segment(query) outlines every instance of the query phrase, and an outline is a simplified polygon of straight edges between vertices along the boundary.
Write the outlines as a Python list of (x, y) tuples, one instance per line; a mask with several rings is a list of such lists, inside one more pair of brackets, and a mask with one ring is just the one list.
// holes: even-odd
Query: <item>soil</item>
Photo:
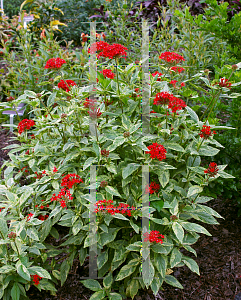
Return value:
[[(184, 289), (178, 289), (164, 283), (156, 297), (150, 290), (141, 292), (140, 296), (136, 296), (134, 300), (140, 300), (144, 299), (151, 300), (223, 300), (241, 300), (241, 231), (240, 233), (241, 218), (237, 216), (237, 206), (229, 200), (223, 199), (216, 199), (209, 202), (208, 205), (219, 213), (225, 219), (218, 219), (221, 225), (213, 225), (201, 223), (213, 236), (202, 235), (199, 240), (193, 247), (197, 253), (197, 259), (193, 254), (183, 251), (183, 253), (195, 259), (200, 269), (200, 276), (192, 272), (186, 267), (178, 268), (174, 268), (172, 273), (179, 281), (183, 285)], [(75, 259), (71, 271), (62, 288), (60, 284), (56, 286), (57, 292), (56, 296), (52, 296), (49, 292), (43, 291), (40, 292), (36, 287), (32, 286), (27, 294), (30, 300), (82, 300), (89, 299), (93, 292), (83, 286), (80, 282), (80, 277), (87, 277), (89, 272), (87, 259), (82, 267), (80, 267), (77, 259)], [(8, 150), (3, 150), (3, 148), (10, 144), (16, 143), (16, 141), (11, 141), (9, 138), (15, 136), (6, 129), (0, 128), (0, 168), (5, 160), (9, 159), (8, 154)]]

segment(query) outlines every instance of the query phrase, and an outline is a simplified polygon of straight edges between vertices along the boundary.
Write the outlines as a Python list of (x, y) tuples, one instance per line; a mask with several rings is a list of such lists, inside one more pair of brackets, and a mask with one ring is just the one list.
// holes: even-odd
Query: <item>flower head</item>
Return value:
[(106, 187), (108, 184), (108, 182), (106, 181), (101, 181), (100, 186), (101, 187)]
[(36, 273), (35, 275), (31, 275), (31, 279), (32, 278), (35, 285), (39, 285), (39, 280), (40, 280), (43, 278), (38, 275)]
[(61, 186), (65, 187), (69, 189), (71, 189), (73, 186), (74, 185), (81, 182), (83, 183), (83, 181), (80, 177), (80, 176), (74, 173), (73, 174), (69, 174), (62, 178), (61, 185)]
[(158, 231), (152, 231), (149, 233), (147, 232), (142, 235), (146, 238), (144, 238), (144, 242), (148, 242), (148, 241), (152, 243), (152, 242), (161, 243), (161, 244), (163, 243), (164, 235), (160, 234), (160, 232)]
[(147, 154), (150, 154), (151, 158), (153, 159), (157, 158), (159, 161), (163, 161), (161, 160), (166, 159), (166, 152), (167, 152), (163, 145), (155, 143), (153, 143), (153, 144), (147, 147), (150, 151), (146, 151)]
[(160, 185), (154, 182), (151, 182), (150, 186), (147, 186), (146, 189), (146, 193), (148, 193), (153, 194), (158, 192), (160, 188)]
[(33, 213), (29, 213), (27, 216), (27, 221), (30, 221), (31, 217), (32, 219)]
[(117, 58), (122, 57), (124, 56), (126, 60), (127, 53), (126, 52), (127, 48), (120, 44), (112, 44), (107, 46), (99, 53), (99, 57), (106, 57), (110, 59), (114, 59)]
[(177, 110), (181, 110), (187, 106), (185, 102), (182, 100), (176, 97), (173, 97), (170, 101), (168, 107), (169, 108), (171, 109), (174, 114)]
[[(95, 52), (99, 53), (99, 52), (103, 51), (103, 49), (107, 47), (108, 45), (109, 47), (109, 44), (103, 41), (99, 41), (94, 43), (89, 47), (88, 52), (89, 53), (94, 54)], [(99, 54), (98, 57), (99, 59)]]
[(16, 233), (12, 232), (9, 234), (8, 233), (8, 238), (13, 239), (17, 238), (16, 237)]
[(174, 52), (165, 52), (163, 53), (158, 57), (163, 60), (164, 60), (164, 61), (172, 64), (176, 64), (182, 62), (180, 61), (185, 61), (184, 57)]
[(209, 165), (208, 169), (204, 170), (204, 173), (209, 175), (209, 177), (215, 177), (215, 175), (217, 175), (219, 170), (216, 163), (215, 162), (211, 162)]
[(163, 74), (157, 71), (156, 72), (151, 74), (154, 78), (157, 74), (158, 76), (157, 81), (161, 81), (161, 77)]
[(153, 104), (156, 105), (165, 105), (169, 104), (169, 102), (173, 99), (174, 95), (167, 92), (159, 92), (161, 93), (157, 93), (155, 97), (154, 102)]
[(35, 122), (32, 120), (27, 119), (23, 119), (23, 120), (19, 122), (18, 127), (18, 133), (21, 135), (25, 130), (29, 130), (31, 127), (35, 125)]
[(115, 75), (112, 71), (113, 70), (107, 69), (105, 69), (102, 71), (99, 72), (103, 74), (105, 78), (108, 77), (106, 78), (114, 79)]
[(81, 33), (82, 42), (86, 43), (85, 42), (87, 41), (88, 35), (88, 34)]
[(229, 80), (225, 78), (221, 78), (219, 83), (216, 82), (215, 84), (217, 85), (217, 84), (221, 87), (225, 87), (230, 89), (230, 88), (232, 84), (228, 81)]
[(181, 67), (174, 66), (170, 68), (172, 72), (173, 70), (176, 74), (177, 72), (180, 73), (182, 72), (185, 71), (185, 69)]
[(66, 91), (67, 92), (71, 91), (70, 90), (69, 87), (76, 86), (78, 85), (72, 80), (62, 80), (58, 83), (58, 87)]
[(101, 155), (105, 157), (108, 157), (109, 155), (109, 150), (104, 149), (102, 150), (101, 151)]
[(45, 69), (60, 69), (65, 62), (66, 64), (66, 61), (58, 57), (59, 58), (53, 58), (49, 59), (46, 63)]
[(215, 131), (211, 131), (211, 127), (206, 125), (203, 125), (201, 132), (199, 134), (200, 137), (204, 139), (208, 139), (210, 137), (214, 134), (216, 134), (216, 133)]
[(103, 114), (101, 113), (99, 108), (97, 109), (92, 109), (91, 107), (92, 111), (88, 111), (90, 118), (95, 119), (96, 118), (98, 118)]

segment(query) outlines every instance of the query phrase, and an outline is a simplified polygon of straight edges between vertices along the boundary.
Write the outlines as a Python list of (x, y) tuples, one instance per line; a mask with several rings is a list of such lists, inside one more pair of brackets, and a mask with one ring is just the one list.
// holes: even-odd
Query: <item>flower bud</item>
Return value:
[(126, 138), (130, 136), (130, 132), (124, 132), (123, 136)]
[(60, 115), (62, 116), (61, 117), (62, 119), (67, 117), (67, 115), (68, 114), (64, 113)]
[(100, 183), (100, 187), (105, 187), (109, 184), (108, 183), (107, 181), (103, 181)]
[(16, 237), (16, 233), (12, 232), (9, 234), (8, 233), (8, 237), (11, 239), (15, 239)]
[(232, 69), (234, 70), (238, 69), (238, 67), (235, 63), (235, 65), (232, 65)]

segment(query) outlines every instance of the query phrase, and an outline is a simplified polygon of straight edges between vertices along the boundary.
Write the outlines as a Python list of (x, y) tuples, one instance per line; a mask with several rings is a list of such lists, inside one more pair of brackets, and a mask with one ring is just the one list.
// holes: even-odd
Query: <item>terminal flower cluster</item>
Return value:
[(165, 52), (163, 53), (158, 57), (163, 60), (164, 60), (164, 61), (172, 64), (176, 64), (182, 61), (185, 61), (184, 57), (174, 52)]
[(163, 74), (157, 71), (156, 72), (151, 74), (154, 78), (157, 74), (158, 76), (157, 81), (161, 81), (161, 77)]
[(63, 66), (62, 65), (66, 63), (66, 61), (65, 60), (58, 57), (59, 58), (52, 58), (47, 61), (45, 67), (45, 69), (59, 69)]
[(31, 127), (35, 125), (35, 122), (33, 120), (27, 119), (23, 119), (23, 120), (19, 122), (18, 127), (18, 133), (21, 135), (25, 130), (29, 130)]
[(104, 211), (111, 214), (111, 215), (115, 215), (115, 213), (126, 214), (129, 216), (131, 216), (131, 210), (135, 210), (135, 207), (131, 207), (127, 204), (123, 203), (119, 203), (119, 204), (117, 207), (112, 204), (113, 202), (113, 200), (104, 200), (106, 199), (97, 201), (96, 205), (97, 207), (95, 210), (96, 213)]
[(160, 185), (154, 182), (151, 182), (150, 186), (147, 186), (146, 189), (146, 193), (150, 192), (148, 193), (152, 194), (157, 193), (159, 191), (160, 187)]
[(149, 233), (147, 232), (143, 234), (144, 238), (144, 242), (148, 242), (148, 241), (152, 243), (152, 242), (161, 243), (161, 244), (163, 243), (164, 235), (160, 234), (160, 232), (158, 231), (152, 231)]
[(182, 72), (185, 71), (185, 69), (181, 67), (174, 66), (170, 68), (172, 72), (173, 70), (176, 74), (177, 72), (180, 73)]
[(58, 87), (66, 91), (67, 92), (71, 91), (70, 90), (69, 86), (70, 87), (73, 86), (77, 86), (77, 84), (72, 80), (62, 80), (58, 83)]
[(31, 279), (32, 278), (35, 285), (39, 285), (39, 280), (40, 280), (43, 278), (38, 275), (36, 273), (35, 275), (31, 275)]
[(102, 71), (99, 72), (103, 74), (105, 78), (108, 77), (106, 78), (114, 79), (115, 75), (112, 71), (111, 69), (105, 69)]
[(153, 159), (157, 158), (159, 161), (163, 161), (161, 160), (166, 159), (166, 152), (167, 152), (163, 145), (157, 143), (153, 143), (153, 144), (147, 147), (150, 151), (146, 151), (147, 154), (150, 154), (150, 157)]
[(62, 188), (58, 195), (56, 197), (56, 194), (54, 193), (51, 199), (51, 203), (53, 201), (59, 201), (62, 208), (63, 206), (63, 208), (67, 207), (66, 202), (66, 201), (71, 200), (73, 200), (73, 198), (70, 192), (70, 191), (65, 188)]
[(215, 175), (217, 175), (219, 170), (216, 163), (215, 162), (211, 162), (209, 165), (208, 169), (204, 170), (204, 173), (209, 175), (209, 177), (215, 177)]
[(73, 174), (69, 174), (63, 177), (61, 182), (61, 186), (66, 188), (71, 189), (73, 186), (74, 185), (81, 182), (82, 184), (83, 182), (83, 181), (80, 177), (80, 176), (74, 173)]
[(204, 139), (208, 139), (210, 137), (214, 134), (216, 134), (216, 133), (215, 131), (211, 131), (211, 127), (206, 125), (203, 125), (201, 132), (199, 134), (200, 137)]
[(105, 57), (111, 59), (119, 58), (124, 56), (126, 60), (127, 53), (126, 52), (127, 48), (120, 44), (113, 44), (105, 47), (104, 48), (99, 54), (100, 57)]

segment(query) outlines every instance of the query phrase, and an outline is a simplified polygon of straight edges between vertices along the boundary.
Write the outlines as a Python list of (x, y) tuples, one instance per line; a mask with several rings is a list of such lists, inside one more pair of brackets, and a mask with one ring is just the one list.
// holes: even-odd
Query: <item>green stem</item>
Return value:
[[(107, 112), (107, 104), (106, 93), (104, 93), (105, 109), (105, 112)], [(106, 115), (106, 123), (108, 123), (108, 115)]]
[(116, 59), (116, 65), (117, 79), (117, 84), (118, 90), (119, 102), (121, 107), (122, 113), (123, 115), (123, 105), (120, 99), (120, 92), (119, 85), (118, 70), (118, 61), (116, 57), (115, 61)]

